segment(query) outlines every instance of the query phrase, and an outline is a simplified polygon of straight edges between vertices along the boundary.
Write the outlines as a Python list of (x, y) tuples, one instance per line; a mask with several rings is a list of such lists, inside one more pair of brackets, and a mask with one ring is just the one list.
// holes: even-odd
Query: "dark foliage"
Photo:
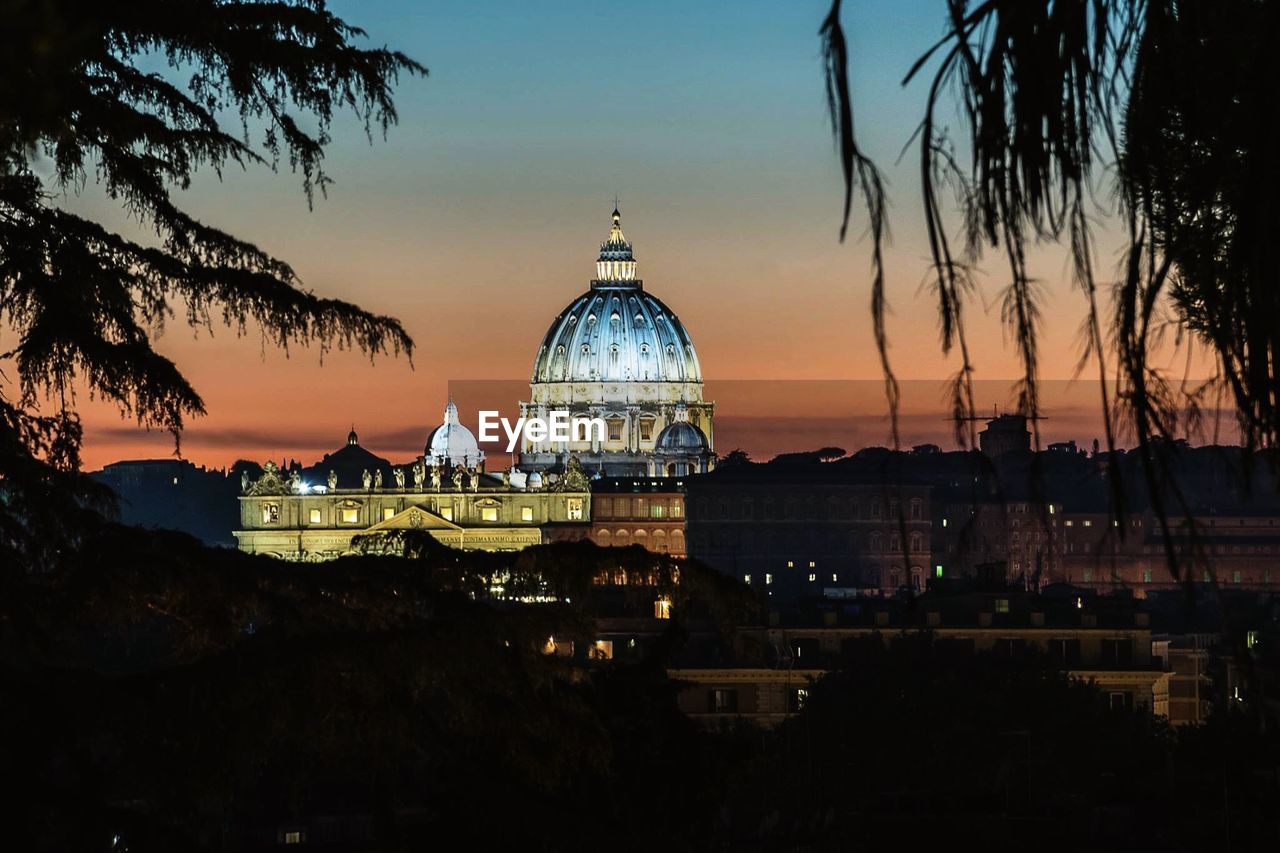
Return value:
[[(1274, 446), (1280, 438), (1280, 377), (1275, 356), (1280, 295), (1270, 269), (1271, 236), (1276, 229), (1280, 173), (1272, 158), (1274, 100), (1280, 8), (1265, 0), (1183, 3), (1155, 0), (941, 0), (944, 35), (908, 70), (904, 83), (930, 71), (926, 110), (916, 135), (943, 352), (960, 352), (952, 393), (959, 441), (973, 445), (973, 367), (965, 337), (964, 310), (972, 302), (973, 272), (986, 250), (998, 250), (1008, 268), (1001, 313), (1023, 366), (1018, 405), (1028, 414), (1038, 414), (1040, 293), (1026, 266), (1027, 247), (1045, 241), (1069, 245), (1075, 282), (1084, 295), (1080, 367), (1096, 362), (1109, 447), (1125, 434), (1135, 439), (1152, 493), (1163, 474), (1167, 441), (1203, 430), (1205, 409), (1227, 403), (1249, 448)], [(883, 190), (863, 177), (872, 168), (856, 143), (845, 59), (847, 49), (836, 0), (820, 31), (828, 59), (826, 76), (848, 194), (865, 195), (875, 247), (873, 314), (882, 357), (887, 360), (880, 244), (885, 225)], [(1107, 196), (1115, 196), (1127, 238), (1124, 263), (1111, 287), (1113, 300), (1108, 311), (1105, 281), (1097, 274), (1092, 223)], [(1206, 348), (1218, 366), (1215, 375), (1202, 385), (1167, 376), (1152, 355), (1170, 340), (1190, 357), (1193, 345)], [(954, 102), (963, 123), (959, 140), (949, 140), (937, 112)], [(961, 228), (957, 247), (943, 194), (954, 192)], [(1185, 497), (1178, 493), (1161, 514), (1185, 511)]]
[[(369, 354), (411, 352), (412, 342), (397, 322), (306, 291), (287, 263), (186, 213), (172, 193), (189, 187), (196, 170), (287, 164), (300, 175), (308, 198), (329, 182), (321, 166), (333, 118), (350, 109), (369, 132), (383, 132), (396, 118), (390, 87), (400, 72), (426, 73), (421, 66), (394, 50), (357, 48), (362, 32), (329, 12), (323, 0), (276, 2), (85, 2), (81, 0), (8, 0), (0, 4), (0, 264), (0, 318), (12, 339), (0, 352), (17, 370), (0, 391), (0, 557), (42, 567), (79, 532), (74, 504), (102, 507), (106, 495), (78, 475), (81, 434), (76, 411), (76, 388), (117, 404), (123, 415), (179, 435), (186, 417), (203, 413), (203, 402), (175, 365), (152, 349), (150, 333), (175, 317), (197, 329), (224, 323), (243, 335), (253, 325), (268, 344), (355, 348)], [(77, 191), (92, 179), (131, 216), (154, 231), (155, 241), (135, 242), (57, 205), (58, 194)]]
[[(726, 812), (736, 840), (768, 843), (779, 849), (868, 849), (945, 846), (982, 850), (1217, 849), (1231, 836), (1237, 849), (1268, 849), (1277, 839), (1272, 813), (1280, 793), (1270, 786), (1280, 743), (1274, 736), (1260, 736), (1228, 714), (1207, 728), (1176, 734), (1162, 721), (1142, 711), (1110, 709), (1093, 686), (1073, 680), (1037, 658), (1014, 659), (958, 653), (924, 635), (876, 638), (846, 652), (845, 669), (814, 686), (802, 712), (771, 734), (733, 785)], [(1229, 785), (1236, 812), (1221, 809)]]

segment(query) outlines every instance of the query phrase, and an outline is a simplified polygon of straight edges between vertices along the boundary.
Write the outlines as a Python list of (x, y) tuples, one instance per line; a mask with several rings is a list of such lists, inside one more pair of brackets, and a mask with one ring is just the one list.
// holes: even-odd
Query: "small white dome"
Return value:
[(460, 464), (466, 467), (478, 466), (483, 460), (484, 456), (473, 433), (459, 422), (458, 409), (451, 398), (445, 410), (444, 422), (432, 432), (428, 440), (425, 452), (427, 463), (433, 465), (446, 464), (451, 467)]

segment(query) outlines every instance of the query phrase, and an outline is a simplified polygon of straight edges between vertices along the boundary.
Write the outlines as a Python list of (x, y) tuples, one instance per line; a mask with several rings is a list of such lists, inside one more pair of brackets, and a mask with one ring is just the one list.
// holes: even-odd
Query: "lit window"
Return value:
[(1246, 635), (1246, 647), (1251, 649), (1257, 646), (1259, 641), (1258, 632), (1255, 630), (1249, 630)]
[(1091, 527), (1092, 523), (1092, 521), (1088, 519), (1084, 519), (1082, 523), (1084, 527)]
[(309, 512), (309, 522), (312, 524), (320, 524), (322, 521), (322, 514), (320, 509), (312, 508)]
[(811, 568), (814, 568), (816, 564), (815, 561), (809, 561), (808, 565), (810, 569)]
[(743, 574), (743, 582), (748, 585), (751, 584), (752, 577), (751, 574)]
[(1241, 582), (1241, 576), (1242, 578), (1241, 572), (1237, 570), (1233, 572), (1232, 581), (1237, 584)]
[(343, 508), (341, 511), (341, 519), (344, 524), (357, 524), (359, 521), (359, 512), (358, 508)]
[(298, 831), (287, 831), (282, 834), (283, 843), (287, 845), (300, 844), (305, 840), (305, 835), (302, 831)]
[(1143, 569), (1143, 583), (1151, 583), (1152, 579), (1152, 572), (1148, 569)]
[(654, 518), (664, 518), (666, 507), (660, 503), (654, 503), (651, 507), (650, 515)]
[(594, 644), (590, 651), (590, 658), (597, 660), (611, 660), (613, 657), (613, 641), (609, 640), (598, 640)]
[(267, 503), (262, 505), (262, 519), (263, 523), (275, 523), (279, 521), (280, 515), (280, 508), (278, 503)]
[(1074, 521), (1072, 520), (1066, 520), (1063, 522), (1065, 527), (1071, 527), (1074, 525)]
[(683, 516), (683, 504), (678, 501), (671, 504), (671, 517), (675, 518), (679, 518)]
[(772, 584), (773, 579), (773, 575), (770, 573), (766, 573), (765, 577), (765, 581), (766, 585)]
[(526, 506), (521, 508), (521, 520), (524, 522), (529, 522), (533, 521), (533, 508)]
[(384, 520), (389, 520), (395, 516), (396, 512), (394, 507), (384, 507), (382, 515)]
[(834, 583), (838, 581), (838, 575), (834, 572), (831, 577), (832, 582)]
[(942, 520), (942, 527), (946, 528), (947, 526), (948, 528), (948, 519), (944, 518)]
[(809, 573), (808, 578), (809, 582), (816, 582), (817, 577), (816, 573)]
[(788, 562), (787, 560), (787, 567), (789, 568), (793, 568), (794, 566), (794, 561), (789, 560)]
[(583, 520), (583, 500), (580, 498), (569, 498), (567, 501), (567, 516), (568, 520), (573, 521)]
[(715, 689), (710, 692), (709, 710), (713, 713), (734, 713), (737, 711), (738, 701), (737, 691), (732, 689)]
[(995, 601), (995, 612), (1000, 613), (1009, 613), (1010, 608), (1008, 599), (1001, 598)]
[(498, 507), (481, 507), (481, 520), (485, 522), (494, 522), (498, 521)]
[(943, 565), (939, 564), (935, 566), (935, 577), (939, 578), (943, 578)]
[(654, 603), (654, 619), (665, 620), (670, 619), (671, 611), (671, 603), (670, 599), (664, 596), (657, 599)]

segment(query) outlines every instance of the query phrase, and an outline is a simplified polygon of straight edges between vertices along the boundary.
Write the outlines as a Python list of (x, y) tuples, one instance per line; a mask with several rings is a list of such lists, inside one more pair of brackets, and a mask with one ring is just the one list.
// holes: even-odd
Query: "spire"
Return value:
[(444, 425), (460, 423), (457, 407), (452, 396), (450, 396), (444, 414)]
[(620, 212), (615, 201), (610, 230), (607, 240), (601, 244), (601, 250), (597, 263), (597, 282), (611, 284), (636, 282), (636, 262), (633, 256), (632, 247), (623, 234), (620, 223)]

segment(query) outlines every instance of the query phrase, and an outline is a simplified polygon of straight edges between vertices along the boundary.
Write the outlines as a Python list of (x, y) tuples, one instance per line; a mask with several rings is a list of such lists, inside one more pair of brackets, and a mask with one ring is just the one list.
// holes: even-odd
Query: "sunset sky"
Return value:
[[(509, 380), (520, 388), (551, 318), (588, 286), (616, 192), (645, 285), (673, 308), (692, 332), (712, 399), (715, 380), (767, 380), (762, 390), (785, 380), (879, 380), (869, 314), (869, 248), (857, 216), (846, 244), (837, 241), (842, 190), (825, 108), (817, 30), (828, 5), (820, 0), (603, 4), (596, 2), (332, 2), (335, 11), (368, 31), (370, 44), (397, 47), (429, 67), (429, 78), (402, 79), (396, 93), (401, 123), (371, 145), (350, 116), (338, 121), (325, 166), (336, 183), (309, 211), (297, 175), (262, 171), (203, 177), (181, 200), (196, 214), (292, 262), (307, 288), (401, 318), (418, 347), (413, 363), (336, 354), (265, 349), (255, 330), (240, 340), (228, 329), (196, 334), (174, 321), (159, 340), (204, 396), (210, 414), (190, 424), (182, 454), (200, 464), (223, 466), (238, 458), (313, 458), (340, 445), (354, 422), (366, 447), (399, 460), (417, 453), (440, 418), (450, 381)], [(936, 381), (956, 368), (939, 353), (932, 301), (922, 287), (927, 269), (913, 153), (896, 160), (920, 116), (923, 86), (899, 87), (903, 73), (941, 30), (940, 0), (850, 3), (846, 15), (861, 141), (891, 182), (893, 242), (889, 252), (892, 358), (903, 379)], [(862, 393), (836, 400), (829, 387), (809, 385), (775, 396), (734, 392), (718, 409), (718, 450), (744, 445), (757, 456), (837, 442), (847, 447), (885, 443), (882, 397)], [(1050, 247), (1032, 260), (1045, 286), (1044, 376), (1061, 380), (1072, 376), (1084, 298), (1070, 287), (1064, 252)], [(120, 458), (161, 457), (174, 452), (168, 435), (144, 432), (85, 400), (86, 462), (90, 469)], [(1002, 262), (990, 257), (980, 303), (971, 312), (971, 340), (981, 379), (1006, 381), (1019, 371), (998, 322)], [(1058, 384), (1047, 399), (1046, 439), (1093, 440), (1095, 391)], [(949, 430), (933, 383), (918, 385), (916, 422), (903, 439), (946, 441)], [(67, 204), (132, 234), (137, 228), (91, 186)], [(748, 418), (791, 418), (789, 427), (752, 433), (744, 424)], [(980, 408), (1006, 402), (1003, 381), (984, 385)], [(1101, 269), (1112, 270), (1118, 258), (1104, 253)]]

